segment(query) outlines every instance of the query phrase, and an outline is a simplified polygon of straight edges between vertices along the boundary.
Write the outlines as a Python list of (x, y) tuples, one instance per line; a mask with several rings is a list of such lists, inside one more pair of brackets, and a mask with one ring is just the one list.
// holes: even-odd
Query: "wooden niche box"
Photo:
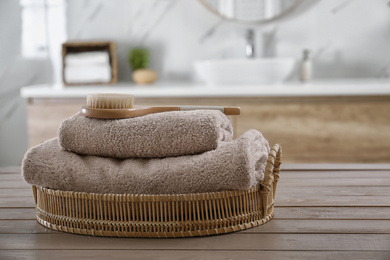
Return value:
[[(115, 84), (117, 81), (118, 76), (117, 67), (117, 63), (116, 46), (115, 42), (107, 41), (90, 41), (88, 42), (67, 42), (62, 44), (62, 71), (63, 83), (66, 85), (78, 85)], [(97, 53), (106, 55), (108, 54), (108, 59), (94, 57), (92, 56)], [(97, 79), (101, 74), (106, 75), (105, 80)], [(68, 54), (72, 54), (72, 61), (66, 58)], [(92, 75), (90, 81), (86, 78), (88, 74)], [(69, 76), (72, 71), (73, 75), (73, 79), (71, 81)], [(95, 62), (102, 62), (103, 59), (106, 63), (105, 64), (101, 63), (101, 65)], [(83, 56), (80, 63), (76, 62), (80, 60), (80, 56)], [(106, 73), (99, 73), (99, 70), (104, 72)], [(77, 79), (81, 79), (78, 82)], [(84, 65), (79, 66), (80, 64)], [(93, 73), (95, 73), (96, 77)]]

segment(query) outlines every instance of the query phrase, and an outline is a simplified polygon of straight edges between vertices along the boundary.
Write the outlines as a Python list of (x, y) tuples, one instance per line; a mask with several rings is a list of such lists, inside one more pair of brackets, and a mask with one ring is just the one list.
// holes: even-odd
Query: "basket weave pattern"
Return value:
[(155, 237), (159, 238), (176, 237), (187, 237), (213, 235), (238, 231), (258, 226), (267, 222), (273, 217), (275, 195), (281, 161), (281, 149), (279, 145), (275, 145), (271, 150), (268, 159), (263, 182), (249, 190), (186, 194), (160, 195), (110, 194), (101, 194), (55, 190), (33, 186), (33, 191), (36, 207), (37, 220), (41, 224), (52, 229), (72, 233), (96, 236), (129, 237)]

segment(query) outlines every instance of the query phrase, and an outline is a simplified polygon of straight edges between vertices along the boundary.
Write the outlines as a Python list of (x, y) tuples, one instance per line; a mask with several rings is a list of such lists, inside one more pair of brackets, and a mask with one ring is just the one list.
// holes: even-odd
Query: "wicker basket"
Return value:
[(263, 182), (249, 190), (206, 193), (167, 195), (102, 194), (54, 190), (33, 186), (33, 191), (36, 207), (37, 220), (41, 224), (52, 229), (72, 233), (96, 236), (125, 237), (155, 237), (159, 238), (178, 237), (187, 237), (213, 235), (238, 231), (258, 226), (267, 222), (273, 217), (275, 193), (281, 164), (281, 149), (279, 145), (275, 145), (271, 150), (268, 159)]

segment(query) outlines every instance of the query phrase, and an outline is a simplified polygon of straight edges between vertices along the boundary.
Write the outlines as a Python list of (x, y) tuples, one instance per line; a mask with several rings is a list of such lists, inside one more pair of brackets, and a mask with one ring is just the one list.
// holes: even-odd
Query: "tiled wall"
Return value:
[(310, 48), (313, 52), (316, 78), (386, 77), (390, 76), (390, 9), (387, 1), (383, 0), (305, 0), (312, 3), (311, 8), (298, 13), (292, 18), (265, 25), (244, 25), (222, 20), (208, 10), (197, 0), (171, 0), (115, 1), (99, 0), (92, 1), (69, 0), (67, 12), (67, 30), (69, 39), (109, 38), (117, 41), (120, 66), (120, 80), (130, 80), (127, 58), (128, 49), (138, 45), (149, 47), (152, 53), (152, 66), (164, 79), (192, 79), (192, 61), (199, 59), (238, 57), (244, 57), (244, 30), (250, 26), (257, 31), (257, 56), (292, 56), (300, 59), (303, 48)]

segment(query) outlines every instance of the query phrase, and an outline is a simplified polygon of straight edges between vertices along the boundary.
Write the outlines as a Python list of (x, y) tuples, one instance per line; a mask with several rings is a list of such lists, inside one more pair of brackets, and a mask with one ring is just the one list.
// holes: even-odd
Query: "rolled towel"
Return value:
[(126, 119), (114, 120), (106, 120), (87, 118), (79, 114), (77, 114), (62, 122), (58, 131), (59, 143), (64, 150), (87, 155), (93, 155), (117, 158), (156, 158), (196, 154), (215, 149), (221, 141), (228, 141), (232, 139), (233, 133), (233, 128), (228, 118), (221, 111), (203, 110), (190, 111), (170, 112), (151, 114), (145, 116)]
[(30, 184), (59, 190), (98, 193), (136, 194), (177, 194), (211, 192), (227, 190), (246, 190), (263, 180), (266, 163), (270, 149), (268, 143), (264, 138), (261, 133), (256, 130), (250, 130), (236, 140), (228, 142), (224, 142), (215, 150), (196, 155), (191, 155), (158, 159), (128, 159), (124, 160), (94, 156), (83, 156), (62, 150), (59, 146), (57, 139), (52, 139), (30, 149), (26, 154), (22, 164), (22, 173), (25, 180)]

